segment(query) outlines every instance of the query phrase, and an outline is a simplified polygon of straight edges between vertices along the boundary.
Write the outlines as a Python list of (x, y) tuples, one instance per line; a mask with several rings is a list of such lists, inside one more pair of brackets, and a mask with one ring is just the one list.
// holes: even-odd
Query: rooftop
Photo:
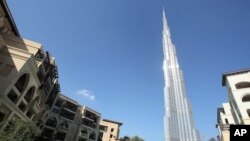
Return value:
[(222, 86), (225, 86), (226, 82), (226, 77), (229, 76), (240, 74), (246, 73), (250, 72), (250, 68), (246, 68), (248, 69), (243, 69), (229, 72), (223, 73), (222, 78)]
[(111, 120), (107, 119), (101, 119), (104, 121), (113, 123), (118, 124), (121, 126), (123, 123)]

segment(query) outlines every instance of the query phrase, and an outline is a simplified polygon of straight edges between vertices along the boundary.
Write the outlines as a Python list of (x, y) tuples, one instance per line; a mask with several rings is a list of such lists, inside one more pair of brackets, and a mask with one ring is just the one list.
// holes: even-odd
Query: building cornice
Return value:
[(9, 19), (9, 20), (11, 24), (11, 26), (15, 35), (19, 37), (20, 37), (20, 35), (16, 25), (13, 18), (8, 6), (6, 0), (0, 0), (0, 4), (4, 5), (3, 6), (3, 8), (6, 14), (6, 18)]
[(226, 77), (229, 76), (240, 74), (246, 73), (250, 72), (250, 68), (246, 68), (248, 69), (243, 69), (234, 71), (228, 72), (222, 74), (222, 86), (225, 86), (226, 84)]

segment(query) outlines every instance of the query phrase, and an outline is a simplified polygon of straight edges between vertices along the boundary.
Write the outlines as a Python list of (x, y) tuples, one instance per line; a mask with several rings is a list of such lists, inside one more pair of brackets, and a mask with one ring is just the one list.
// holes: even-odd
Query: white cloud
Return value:
[(90, 100), (95, 100), (95, 96), (92, 91), (85, 89), (80, 89), (82, 90), (78, 90), (76, 93), (76, 94), (81, 96)]

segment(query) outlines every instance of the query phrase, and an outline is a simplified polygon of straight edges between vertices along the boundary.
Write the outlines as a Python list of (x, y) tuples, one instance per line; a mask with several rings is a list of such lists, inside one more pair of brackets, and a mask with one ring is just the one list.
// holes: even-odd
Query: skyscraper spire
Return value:
[(164, 56), (163, 67), (165, 84), (164, 91), (165, 112), (164, 121), (164, 127), (165, 141), (200, 141), (199, 132), (195, 129), (190, 105), (186, 95), (185, 86), (183, 75), (178, 63), (174, 44), (172, 43), (171, 38), (170, 31), (167, 22), (164, 9), (163, 10), (163, 50)]

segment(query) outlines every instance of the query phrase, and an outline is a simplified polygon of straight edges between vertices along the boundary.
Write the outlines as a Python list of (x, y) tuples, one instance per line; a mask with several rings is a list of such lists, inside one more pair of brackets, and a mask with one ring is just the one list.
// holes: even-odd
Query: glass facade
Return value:
[(164, 126), (165, 130), (164, 131), (165, 141), (201, 141), (198, 130), (195, 129), (192, 114), (191, 108), (186, 94), (184, 80), (182, 72), (179, 66), (177, 58), (174, 44), (172, 43), (169, 29), (164, 11), (163, 12), (163, 48), (164, 56), (163, 67), (165, 84), (164, 91), (165, 114), (164, 119)]

